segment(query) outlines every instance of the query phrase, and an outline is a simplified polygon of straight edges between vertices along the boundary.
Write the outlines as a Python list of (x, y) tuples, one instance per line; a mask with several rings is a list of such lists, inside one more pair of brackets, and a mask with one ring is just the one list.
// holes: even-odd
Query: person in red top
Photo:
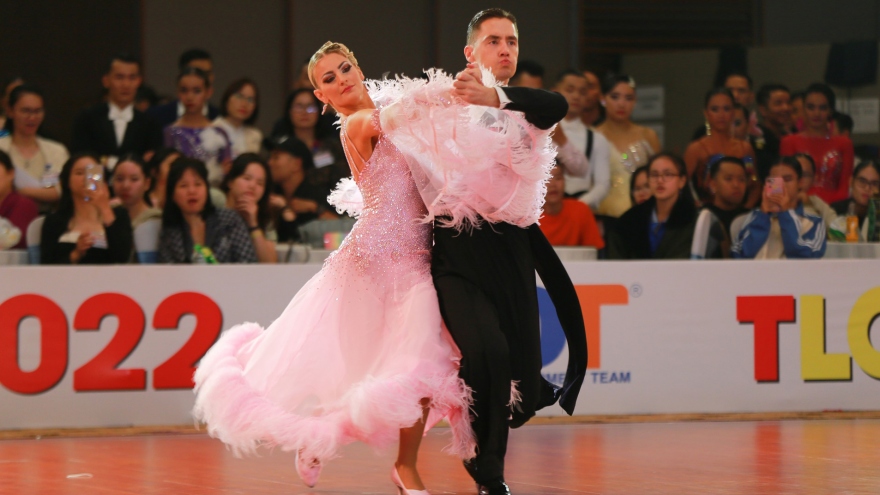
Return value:
[(829, 123), (835, 106), (835, 96), (831, 88), (824, 84), (814, 83), (805, 91), (804, 110), (806, 115), (803, 132), (783, 137), (779, 151), (781, 156), (792, 156), (798, 153), (807, 153), (812, 157), (816, 164), (813, 186), (808, 193), (819, 197), (829, 204), (849, 197), (849, 186), (853, 172), (854, 152), (852, 141), (844, 135), (832, 136)]
[(21, 240), (12, 249), (26, 249), (26, 233), (28, 225), (38, 216), (38, 207), (33, 201), (26, 197), (20, 195), (14, 191), (13, 184), (16, 171), (8, 154), (0, 150), (0, 217), (7, 219), (21, 231)]
[(599, 231), (594, 215), (587, 205), (575, 199), (564, 197), (565, 185), (565, 179), (563, 169), (557, 164), (552, 170), (552, 175), (547, 185), (547, 190), (543, 212), (539, 222), (540, 228), (552, 246), (588, 246), (600, 249), (604, 248), (604, 242)]

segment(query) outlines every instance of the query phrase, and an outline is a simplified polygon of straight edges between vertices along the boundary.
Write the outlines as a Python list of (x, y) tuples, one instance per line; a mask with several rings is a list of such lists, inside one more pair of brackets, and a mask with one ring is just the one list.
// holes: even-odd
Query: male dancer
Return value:
[[(474, 398), (472, 424), (477, 438), (478, 454), (464, 466), (477, 483), (480, 495), (510, 495), (504, 479), (504, 464), (509, 428), (521, 426), (539, 409), (558, 401), (570, 415), (586, 370), (586, 343), (582, 316), (575, 291), (561, 263), (536, 224), (524, 229), (509, 223), (484, 223), (479, 229), (460, 231), (435, 224), (432, 272), (444, 321), (462, 353), (460, 376), (472, 389)], [(475, 15), (468, 27), (467, 46), (463, 49), (469, 66), (458, 75), (454, 84), (456, 96), (468, 103), (522, 112), (528, 122), (540, 129), (549, 129), (567, 114), (567, 102), (560, 94), (532, 88), (493, 88), (482, 85), (479, 65), (487, 68), (505, 85), (516, 70), (519, 47), (516, 18), (502, 9), (487, 9)], [(536, 269), (553, 300), (569, 343), (569, 367), (562, 390), (545, 381), (540, 373), (542, 365), (537, 294), (535, 275)]]

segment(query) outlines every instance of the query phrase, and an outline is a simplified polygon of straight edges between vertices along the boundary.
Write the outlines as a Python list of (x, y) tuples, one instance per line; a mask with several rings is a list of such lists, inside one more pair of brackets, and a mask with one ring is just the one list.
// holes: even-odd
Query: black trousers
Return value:
[[(535, 413), (542, 387), (539, 319), (534, 265), (527, 230), (504, 223), (495, 225), (485, 224), (478, 230), (460, 232), (435, 225), (432, 272), (441, 310), (445, 323), (462, 354), (460, 375), (473, 392), (472, 425), (477, 438), (478, 450), (476, 459), (468, 465), (468, 470), (477, 482), (485, 483), (503, 476), (511, 415), (521, 420), (520, 424)], [(515, 382), (523, 400), (510, 409), (511, 381)]]

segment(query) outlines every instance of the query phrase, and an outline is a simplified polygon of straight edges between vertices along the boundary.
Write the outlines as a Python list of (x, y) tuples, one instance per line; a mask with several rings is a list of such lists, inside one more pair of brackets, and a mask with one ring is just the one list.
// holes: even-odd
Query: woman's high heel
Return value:
[(392, 470), (391, 475), (392, 480), (397, 487), (399, 491), (399, 495), (431, 495), (427, 490), (410, 490), (404, 487), (404, 485), (399, 476), (396, 466), (394, 466)]
[(297, 452), (296, 459), (296, 470), (301, 479), (309, 488), (313, 488), (316, 484), (322, 468), (319, 458), (308, 458), (303, 456), (301, 452)]

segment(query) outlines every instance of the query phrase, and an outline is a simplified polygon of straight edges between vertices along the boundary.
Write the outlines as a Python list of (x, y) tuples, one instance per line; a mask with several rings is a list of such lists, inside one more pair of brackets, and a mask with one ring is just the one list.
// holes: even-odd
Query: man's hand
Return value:
[(473, 64), (468, 64), (467, 68), (456, 76), (456, 80), (453, 83), (453, 96), (457, 97), (466, 103), (470, 104), (497, 108), (500, 107), (500, 100), (495, 89), (483, 85), (481, 78), (481, 71)]

